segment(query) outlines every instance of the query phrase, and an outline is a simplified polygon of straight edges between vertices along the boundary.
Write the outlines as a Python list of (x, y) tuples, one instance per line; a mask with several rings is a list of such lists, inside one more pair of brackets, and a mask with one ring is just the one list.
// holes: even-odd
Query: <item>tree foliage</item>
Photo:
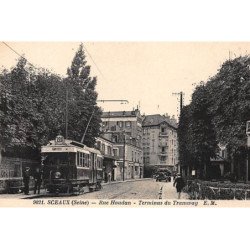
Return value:
[(19, 58), (17, 65), (9, 71), (5, 69), (0, 73), (0, 148), (5, 151), (13, 155), (23, 157), (26, 153), (29, 158), (32, 155), (37, 156), (41, 146), (47, 143), (60, 133), (64, 134), (65, 128), (66, 101), (66, 94), (68, 91), (68, 112), (69, 116), (68, 123), (68, 138), (75, 140), (80, 141), (92, 113), (94, 113), (89, 125), (84, 143), (92, 147), (96, 138), (99, 134), (101, 110), (96, 106), (97, 92), (94, 90), (98, 79), (90, 77), (90, 66), (86, 65), (85, 55), (81, 45), (72, 62), (71, 66), (68, 70), (68, 76), (64, 78), (45, 69), (35, 69), (29, 65), (23, 57)]
[(179, 131), (178, 131), (180, 150), (180, 161), (182, 165), (189, 164), (188, 166), (199, 165), (202, 170), (202, 165), (209, 164), (210, 159), (216, 155), (219, 144), (225, 145), (231, 157), (231, 160), (236, 159), (238, 155), (245, 156), (246, 144), (246, 138), (245, 131), (246, 121), (250, 119), (250, 57), (241, 57), (226, 61), (221, 67), (216, 75), (210, 78), (206, 83), (202, 82), (196, 88), (192, 96), (192, 100), (189, 106), (183, 108), (180, 118)]

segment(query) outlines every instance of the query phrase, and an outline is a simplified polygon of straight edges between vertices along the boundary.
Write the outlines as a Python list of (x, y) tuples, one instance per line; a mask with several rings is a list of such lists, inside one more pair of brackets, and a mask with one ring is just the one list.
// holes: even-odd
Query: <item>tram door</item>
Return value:
[(90, 153), (91, 169), (91, 181), (92, 183), (96, 182), (96, 155), (94, 153)]

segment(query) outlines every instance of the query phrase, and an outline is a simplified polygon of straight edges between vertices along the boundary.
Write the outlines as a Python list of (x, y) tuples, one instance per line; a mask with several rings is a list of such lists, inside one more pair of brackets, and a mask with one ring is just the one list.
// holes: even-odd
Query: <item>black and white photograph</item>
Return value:
[(1, 64), (0, 81), (0, 203), (18, 199), (25, 205), (118, 206), (218, 206), (224, 201), (237, 202), (250, 200), (250, 181), (249, 158), (250, 136), (250, 43), (246, 42), (14, 42), (2, 41), (0, 45)]
[(193, 249), (243, 249), (247, 248), (250, 199), (250, 175), (249, 170), (250, 122), (250, 65), (249, 4), (246, 0), (230, 1), (167, 0), (143, 1), (88, 0), (60, 1), (2, 0), (1, 4), (0, 59), (0, 171), (1, 249), (17, 248), (26, 250), (95, 248), (100, 249)]

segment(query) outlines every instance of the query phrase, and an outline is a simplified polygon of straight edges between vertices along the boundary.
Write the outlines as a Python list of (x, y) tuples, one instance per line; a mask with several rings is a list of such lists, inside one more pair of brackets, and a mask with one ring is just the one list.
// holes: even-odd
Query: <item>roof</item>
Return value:
[(163, 123), (164, 122), (165, 122), (170, 126), (176, 129), (177, 129), (177, 125), (173, 122), (170, 119), (170, 118), (163, 116), (159, 114), (154, 114), (156, 115), (148, 115), (144, 117), (146, 118), (144, 118), (142, 126), (157, 126)]
[(103, 113), (101, 117), (103, 118), (118, 117), (136, 117), (138, 112), (139, 111), (133, 110), (135, 111), (117, 111), (103, 112)]
[(95, 139), (97, 140), (96, 141), (101, 140), (108, 141), (106, 142), (113, 143), (112, 141), (106, 138), (102, 135), (101, 135)]
[(216, 158), (210, 158), (211, 162), (226, 162), (226, 159), (221, 156), (218, 154), (217, 153)]

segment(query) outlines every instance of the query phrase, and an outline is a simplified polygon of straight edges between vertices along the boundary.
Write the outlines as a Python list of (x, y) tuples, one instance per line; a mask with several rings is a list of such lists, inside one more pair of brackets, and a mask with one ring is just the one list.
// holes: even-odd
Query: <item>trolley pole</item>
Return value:
[(65, 139), (68, 139), (68, 86), (66, 86), (66, 104), (65, 119)]

